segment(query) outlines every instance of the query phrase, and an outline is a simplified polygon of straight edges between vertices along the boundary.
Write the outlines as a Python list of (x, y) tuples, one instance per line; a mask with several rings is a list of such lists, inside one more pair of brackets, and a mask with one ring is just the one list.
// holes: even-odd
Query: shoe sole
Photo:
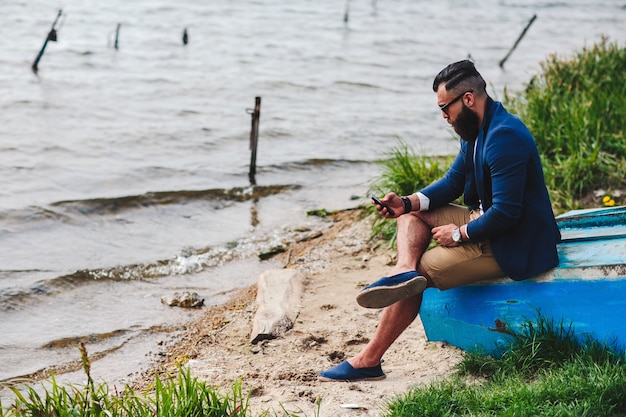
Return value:
[(427, 284), (426, 277), (418, 276), (410, 280), (395, 286), (382, 286), (364, 290), (359, 293), (356, 298), (358, 304), (365, 308), (384, 308), (406, 298), (416, 295), (424, 291)]
[(367, 377), (356, 379), (334, 379), (320, 376), (319, 375), (318, 380), (324, 382), (350, 382), (371, 381), (375, 381), (382, 380), (386, 378), (386, 375), (380, 375), (382, 376), (371, 377)]

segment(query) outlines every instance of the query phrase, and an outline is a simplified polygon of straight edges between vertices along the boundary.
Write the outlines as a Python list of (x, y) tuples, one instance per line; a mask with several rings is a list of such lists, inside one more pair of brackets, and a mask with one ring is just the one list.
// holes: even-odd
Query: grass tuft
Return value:
[(608, 192), (626, 187), (626, 135), (624, 130), (626, 117), (626, 84), (623, 76), (626, 72), (626, 49), (603, 38), (600, 43), (584, 48), (570, 57), (561, 58), (554, 54), (541, 64), (542, 73), (532, 78), (524, 91), (514, 95), (505, 94), (506, 105), (512, 112), (517, 113), (530, 129), (541, 153), (547, 182), (555, 208), (560, 211), (582, 207), (581, 201), (590, 199), (592, 191), (602, 189)]
[(453, 378), (426, 387), (414, 389), (389, 403), (387, 415), (390, 417), (471, 416), (620, 416), (626, 408), (626, 356), (624, 352), (590, 339), (579, 341), (570, 327), (539, 316), (535, 322), (527, 321), (524, 330), (515, 336), (510, 350), (499, 359), (477, 353), (466, 353)]
[[(111, 393), (107, 384), (95, 384), (90, 374), (91, 365), (85, 346), (81, 344), (80, 349), (83, 369), (87, 376), (86, 387), (60, 386), (53, 375), (50, 388), (44, 387), (43, 394), (39, 394), (33, 387), (28, 386), (23, 393), (15, 387), (11, 388), (15, 395), (15, 402), (5, 410), (0, 403), (0, 417), (155, 417), (243, 417), (249, 415), (249, 396), (243, 396), (241, 382), (234, 382), (230, 395), (222, 395), (204, 382), (192, 377), (189, 370), (180, 369), (177, 377), (162, 380), (157, 374), (152, 392), (148, 393), (137, 393), (128, 386), (120, 393)], [(267, 416), (267, 412), (260, 415)]]

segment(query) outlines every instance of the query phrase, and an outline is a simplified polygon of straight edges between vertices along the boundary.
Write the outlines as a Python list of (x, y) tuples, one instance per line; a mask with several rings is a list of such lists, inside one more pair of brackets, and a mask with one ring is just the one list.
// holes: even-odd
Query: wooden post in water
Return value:
[(117, 25), (115, 38), (114, 47), (117, 51), (118, 49), (118, 44), (119, 34), (121, 25), (119, 22)]
[(183, 45), (187, 45), (189, 40), (187, 29), (188, 28), (184, 28), (182, 39)]
[(254, 110), (248, 109), (248, 111), (252, 117), (251, 125), (250, 140), (251, 160), (250, 165), (249, 178), (251, 185), (256, 185), (256, 181), (255, 177), (256, 171), (256, 160), (258, 140), (258, 131), (260, 115), (261, 97), (255, 97), (255, 106)]
[(57, 33), (55, 27), (59, 19), (62, 14), (62, 10), (58, 10), (58, 14), (53, 23), (50, 31), (47, 36), (41, 49), (31, 67), (33, 72), (36, 73), (38, 72), (38, 64), (43, 55), (47, 45), (48, 41), (57, 42)]
[(505, 57), (500, 61), (499, 65), (502, 69), (504, 65), (504, 64), (514, 50), (517, 46), (527, 31), (528, 29), (537, 17), (536, 13), (530, 20), (516, 41)]

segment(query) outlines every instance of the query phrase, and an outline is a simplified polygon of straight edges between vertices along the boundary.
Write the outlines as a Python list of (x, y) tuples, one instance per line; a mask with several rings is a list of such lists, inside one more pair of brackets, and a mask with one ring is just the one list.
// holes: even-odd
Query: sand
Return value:
[(201, 319), (186, 326), (185, 330), (164, 344), (165, 353), (158, 356), (137, 383), (137, 387), (145, 386), (154, 380), (154, 372), (176, 375), (179, 365), (189, 367), (192, 375), (214, 387), (223, 394), (229, 393), (234, 381), (241, 380), (244, 393), (250, 392), (250, 411), (255, 416), (269, 409), (271, 415), (286, 415), (284, 410), (304, 416), (379, 416), (384, 414), (389, 401), (404, 394), (413, 387), (426, 385), (449, 376), (462, 357), (460, 350), (439, 342), (427, 342), (419, 316), (385, 355), (383, 366), (387, 378), (381, 381), (359, 382), (325, 382), (317, 380), (319, 372), (356, 354), (373, 334), (382, 310), (364, 309), (356, 303), (355, 296), (362, 287), (386, 274), (394, 260), (394, 252), (381, 240), (370, 241), (371, 220), (363, 219), (359, 210), (349, 210), (333, 214), (328, 228), (317, 238), (294, 244), (279, 259), (285, 267), (299, 269), (306, 278), (298, 316), (293, 327), (282, 336), (253, 345), (250, 341), (253, 320), (256, 309), (256, 286), (243, 289), (226, 304), (208, 309)]

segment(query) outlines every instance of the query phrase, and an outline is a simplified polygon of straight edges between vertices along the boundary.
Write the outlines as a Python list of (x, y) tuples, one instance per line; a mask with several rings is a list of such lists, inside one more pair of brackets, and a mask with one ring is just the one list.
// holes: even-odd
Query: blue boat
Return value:
[(512, 342), (511, 334), (522, 332), (524, 323), (535, 320), (539, 315), (558, 324), (569, 326), (582, 341), (588, 336), (619, 348), (626, 348), (626, 206), (619, 207), (578, 210), (568, 212), (556, 218), (563, 240), (558, 246), (560, 263), (557, 267), (531, 279), (517, 282), (507, 278), (487, 281), (443, 291), (430, 288), (425, 291), (420, 315), (428, 341), (442, 341), (468, 351), (478, 351), (497, 356)]

